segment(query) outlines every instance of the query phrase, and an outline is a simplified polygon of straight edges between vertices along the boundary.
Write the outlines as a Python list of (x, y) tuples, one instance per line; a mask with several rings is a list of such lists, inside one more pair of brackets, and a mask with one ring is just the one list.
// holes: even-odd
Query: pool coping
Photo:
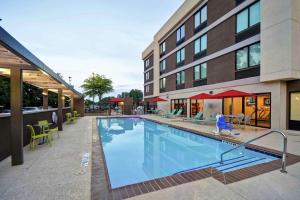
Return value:
[[(151, 119), (145, 118), (142, 116), (113, 116), (109, 117), (106, 116), (93, 119), (93, 125), (92, 129), (93, 134), (92, 149), (92, 162), (91, 185), (91, 199), (124, 199), (160, 190), (178, 185), (211, 177), (219, 181), (224, 184), (228, 184), (236, 182), (260, 175), (269, 172), (280, 169), (283, 161), (280, 159), (240, 169), (224, 173), (217, 170), (217, 169), (210, 167), (203, 169), (180, 173), (179, 174), (163, 177), (121, 187), (113, 189), (111, 187), (109, 176), (104, 153), (102, 146), (101, 138), (99, 136), (96, 124), (96, 119), (107, 118), (140, 118), (169, 126), (175, 128), (213, 139), (239, 144), (244, 143), (241, 141), (218, 135), (209, 134), (163, 122)], [(245, 146), (252, 150), (281, 157), (282, 153), (280, 151), (256, 145), (250, 144)], [(300, 162), (300, 156), (288, 153), (287, 154), (287, 166)]]

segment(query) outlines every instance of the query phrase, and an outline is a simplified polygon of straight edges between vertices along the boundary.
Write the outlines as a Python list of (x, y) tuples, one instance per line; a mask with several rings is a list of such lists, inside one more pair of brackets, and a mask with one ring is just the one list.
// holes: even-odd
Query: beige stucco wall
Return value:
[(300, 0), (261, 0), (261, 81), (283, 80), (296, 79), (300, 79), (300, 7)]

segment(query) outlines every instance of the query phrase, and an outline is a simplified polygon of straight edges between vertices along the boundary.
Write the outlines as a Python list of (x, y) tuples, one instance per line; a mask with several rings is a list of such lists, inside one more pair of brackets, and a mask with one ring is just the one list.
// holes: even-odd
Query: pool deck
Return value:
[[(20, 166), (10, 167), (10, 157), (0, 162), (0, 200), (21, 199), (91, 199), (91, 187), (99, 187), (99, 191), (100, 199), (105, 199), (106, 186), (105, 179), (103, 176), (105, 172), (104, 165), (100, 166), (98, 173), (91, 179), (91, 163), (101, 163), (101, 160), (93, 160), (89, 162), (89, 166), (84, 168), (81, 164), (83, 154), (92, 152), (92, 143), (97, 145), (97, 138), (92, 137), (93, 129), (95, 129), (95, 117), (84, 117), (75, 124), (71, 125), (64, 125), (64, 130), (60, 135), (60, 139), (55, 137), (52, 147), (45, 145), (40, 146), (34, 151), (29, 151), (27, 146), (24, 148), (25, 160), (24, 164)], [(146, 200), (151, 199), (256, 199), (299, 199), (300, 193), (300, 163), (298, 163), (287, 167), (288, 174), (283, 174), (278, 170), (270, 172), (234, 183), (228, 184), (224, 184), (217, 180), (211, 177), (167, 188), (157, 191), (133, 197), (131, 199), (142, 199)], [(206, 133), (212, 133), (214, 126), (203, 125), (199, 125), (172, 119), (167, 119), (151, 115), (143, 116), (153, 120), (158, 120), (162, 122)], [(236, 140), (245, 141), (258, 136), (269, 130), (259, 128), (248, 127), (245, 129), (238, 130), (240, 136), (234, 136)], [(256, 142), (256, 144), (262, 146), (278, 150), (281, 150), (282, 142), (280, 135), (271, 135)], [(288, 134), (288, 152), (293, 154), (300, 155), (300, 134), (295, 133)]]

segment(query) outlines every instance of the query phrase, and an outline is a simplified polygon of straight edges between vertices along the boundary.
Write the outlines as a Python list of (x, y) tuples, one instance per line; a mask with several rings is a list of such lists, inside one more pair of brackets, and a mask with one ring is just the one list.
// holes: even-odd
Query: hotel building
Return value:
[[(163, 111), (168, 112), (174, 109), (183, 108), (185, 116), (193, 116), (200, 111), (204, 112), (204, 117), (211, 116), (215, 113), (233, 114), (244, 113), (246, 117), (251, 115), (251, 125), (276, 129), (283, 129), (300, 130), (300, 1), (294, 0), (186, 0), (154, 36), (153, 41), (142, 53), (142, 58), (144, 62), (144, 92), (146, 109), (150, 108), (152, 103), (148, 100), (154, 97), (160, 97), (169, 101), (166, 102), (158, 102), (156, 106)], [(215, 94), (232, 89), (255, 94), (255, 97), (226, 98), (221, 100), (190, 100), (189, 97), (201, 93)]]

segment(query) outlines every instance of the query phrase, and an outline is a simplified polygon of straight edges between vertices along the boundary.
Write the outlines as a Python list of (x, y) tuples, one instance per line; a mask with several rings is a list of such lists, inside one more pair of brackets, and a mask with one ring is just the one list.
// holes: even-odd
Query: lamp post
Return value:
[(95, 109), (94, 110), (95, 102), (94, 103), (95, 94), (94, 81), (94, 71), (93, 74), (93, 82), (92, 80), (93, 86), (93, 113)]

